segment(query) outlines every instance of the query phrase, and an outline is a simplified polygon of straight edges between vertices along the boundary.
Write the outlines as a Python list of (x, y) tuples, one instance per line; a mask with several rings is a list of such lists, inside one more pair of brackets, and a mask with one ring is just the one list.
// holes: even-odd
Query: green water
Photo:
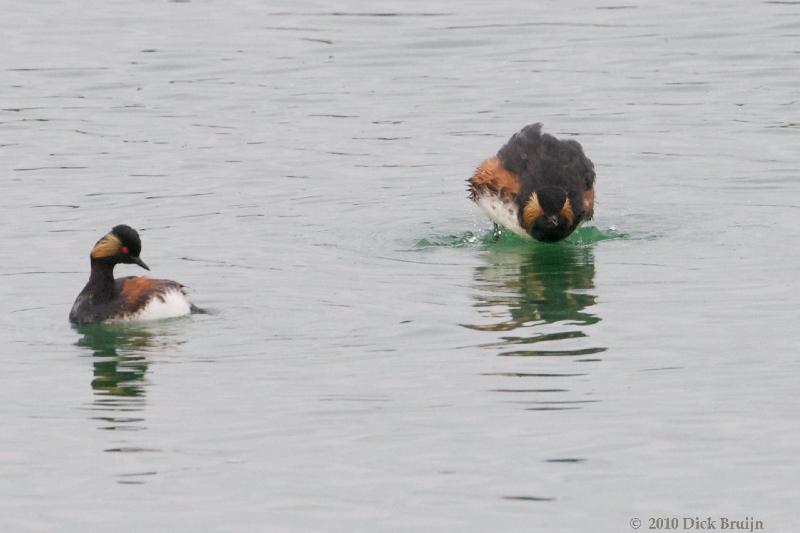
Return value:
[(506, 229), (501, 229), (499, 236), (496, 238), (493, 231), (476, 232), (468, 231), (455, 235), (436, 235), (419, 240), (416, 244), (416, 248), (424, 248), (441, 246), (448, 247), (478, 246), (485, 247), (491, 246), (502, 247), (520, 247), (525, 246), (537, 250), (549, 248), (556, 246), (575, 245), (586, 245), (610, 239), (627, 239), (631, 237), (612, 228), (603, 230), (593, 226), (583, 226), (578, 228), (567, 238), (555, 244), (538, 242), (534, 240), (521, 237)]

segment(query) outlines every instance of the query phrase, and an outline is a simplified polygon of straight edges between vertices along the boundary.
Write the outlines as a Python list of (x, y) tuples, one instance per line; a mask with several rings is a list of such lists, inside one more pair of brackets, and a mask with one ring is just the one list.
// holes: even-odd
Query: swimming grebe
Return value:
[(561, 140), (541, 132), (542, 125), (538, 123), (526, 126), (506, 143), (495, 156), (484, 161), (469, 180), (469, 196), (497, 225), (503, 226), (521, 236), (547, 242), (556, 242), (570, 235), (580, 224), (593, 217), (595, 171), (592, 163), (584, 154), (581, 146), (576, 140)]
[(88, 282), (76, 299), (69, 315), (70, 321), (78, 324), (105, 322), (151, 320), (175, 317), (190, 314), (192, 307), (186, 296), (182, 285), (174, 281), (131, 276), (114, 280), (113, 273), (115, 265), (119, 263), (136, 264), (147, 270), (151, 269), (140, 259), (141, 243), (138, 233), (132, 228), (126, 225), (118, 225), (96, 243), (91, 252), (91, 274)]

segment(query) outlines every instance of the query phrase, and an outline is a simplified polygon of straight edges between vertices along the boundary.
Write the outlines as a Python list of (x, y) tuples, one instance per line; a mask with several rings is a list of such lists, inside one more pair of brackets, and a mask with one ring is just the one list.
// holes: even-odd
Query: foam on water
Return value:
[(460, 232), (462, 233), (433, 235), (420, 239), (416, 244), (416, 248), (421, 249), (435, 247), (447, 247), (451, 248), (472, 247), (507, 246), (523, 246), (534, 247), (543, 246), (588, 245), (607, 240), (622, 240), (631, 238), (629, 234), (621, 232), (612, 226), (606, 229), (601, 229), (595, 226), (582, 226), (574, 231), (569, 237), (558, 243), (545, 243), (521, 237), (512, 232), (505, 229), (501, 230), (499, 238), (495, 239), (493, 229)]

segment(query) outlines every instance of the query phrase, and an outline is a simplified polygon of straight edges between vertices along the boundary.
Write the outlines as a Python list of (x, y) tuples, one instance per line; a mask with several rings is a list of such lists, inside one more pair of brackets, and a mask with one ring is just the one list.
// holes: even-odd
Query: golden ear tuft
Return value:
[(585, 219), (591, 219), (593, 216), (594, 196), (595, 198), (594, 188), (586, 190), (583, 194), (583, 211)]
[(564, 203), (561, 209), (560, 214), (562, 216), (567, 220), (571, 227), (574, 222), (574, 213), (568, 198), (566, 198)]
[(532, 193), (525, 206), (523, 212), (523, 222), (527, 230), (531, 228), (536, 218), (543, 214), (543, 210), (540, 204), (536, 192)]
[(91, 252), (91, 257), (97, 259), (111, 257), (118, 254), (122, 244), (119, 238), (112, 233), (108, 233), (96, 243)]

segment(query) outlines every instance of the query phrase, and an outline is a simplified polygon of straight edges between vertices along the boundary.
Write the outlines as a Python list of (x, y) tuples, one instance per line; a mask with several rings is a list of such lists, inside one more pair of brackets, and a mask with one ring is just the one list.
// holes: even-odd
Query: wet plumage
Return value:
[(494, 222), (520, 235), (546, 242), (556, 242), (570, 235), (580, 224), (593, 217), (595, 171), (592, 163), (584, 154), (581, 146), (576, 140), (560, 140), (551, 135), (542, 133), (540, 123), (525, 126), (520, 132), (514, 134), (495, 156), (484, 161), (469, 180), (469, 196)]
[(74, 323), (87, 323), (148, 320), (168, 318), (190, 314), (192, 307), (185, 294), (183, 286), (175, 281), (133, 276), (114, 279), (113, 272), (115, 265), (119, 263), (136, 264), (148, 270), (147, 265), (140, 259), (141, 243), (137, 232), (127, 225), (120, 225), (115, 227), (95, 244), (90, 255), (91, 267), (90, 279), (76, 299), (69, 316), (70, 321)]

